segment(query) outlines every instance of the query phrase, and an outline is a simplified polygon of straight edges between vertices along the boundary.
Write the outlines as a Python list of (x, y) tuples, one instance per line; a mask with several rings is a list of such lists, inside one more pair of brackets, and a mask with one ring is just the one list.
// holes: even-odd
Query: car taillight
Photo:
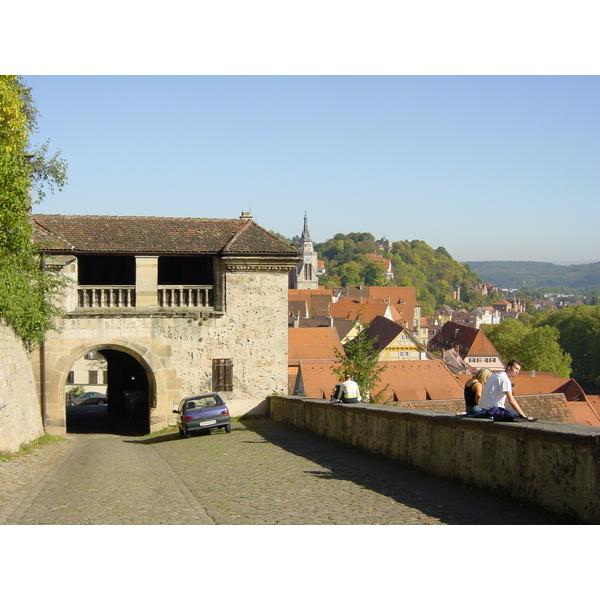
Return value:
[(221, 411), (221, 415), (225, 415), (229, 414), (229, 412), (226, 408), (225, 410)]
[(187, 421), (191, 421), (192, 419), (193, 418), (189, 416), (187, 416), (182, 420)]

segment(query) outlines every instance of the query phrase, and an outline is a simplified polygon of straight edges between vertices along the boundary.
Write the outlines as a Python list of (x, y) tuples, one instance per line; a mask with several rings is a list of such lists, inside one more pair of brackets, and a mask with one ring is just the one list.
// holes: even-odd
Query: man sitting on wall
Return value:
[[(495, 418), (506, 415), (510, 415), (514, 418), (506, 420), (511, 420), (521, 418), (528, 421), (533, 421), (537, 419), (527, 416), (521, 408), (513, 395), (511, 379), (517, 376), (521, 369), (521, 363), (517, 360), (510, 360), (507, 364), (505, 371), (497, 372), (492, 374), (484, 386), (479, 404), (479, 409), (486, 412), (486, 414)], [(505, 407), (506, 399), (509, 402), (510, 408)]]

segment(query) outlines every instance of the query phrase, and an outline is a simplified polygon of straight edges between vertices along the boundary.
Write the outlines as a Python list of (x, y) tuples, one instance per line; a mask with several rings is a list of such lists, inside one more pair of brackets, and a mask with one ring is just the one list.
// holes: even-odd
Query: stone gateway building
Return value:
[(173, 422), (172, 411), (183, 397), (216, 390), (227, 403), (233, 416), (263, 412), (268, 394), (287, 392), (287, 294), (289, 273), (299, 261), (299, 252), (256, 224), (248, 212), (237, 219), (163, 218), (157, 217), (32, 215), (36, 242), (42, 254), (45, 268), (58, 270), (71, 282), (62, 301), (65, 315), (47, 335), (47, 341), (32, 355), (34, 373), (47, 432), (60, 435), (68, 430), (64, 391), (74, 364), (85, 355), (98, 352), (107, 362), (108, 413), (136, 423), (138, 435), (158, 430)]

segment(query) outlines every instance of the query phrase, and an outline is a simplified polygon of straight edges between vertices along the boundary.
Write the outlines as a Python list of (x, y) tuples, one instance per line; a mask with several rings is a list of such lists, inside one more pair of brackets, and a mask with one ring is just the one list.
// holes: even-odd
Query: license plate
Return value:
[(199, 425), (202, 426), (206, 426), (215, 424), (218, 422), (215, 420), (206, 420), (208, 421), (203, 421), (199, 422)]

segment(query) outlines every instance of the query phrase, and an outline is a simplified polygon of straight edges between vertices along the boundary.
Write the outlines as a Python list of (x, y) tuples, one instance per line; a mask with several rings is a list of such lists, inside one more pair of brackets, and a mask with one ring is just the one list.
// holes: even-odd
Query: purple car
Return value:
[(210, 432), (211, 429), (223, 428), (227, 434), (231, 431), (230, 416), (229, 411), (225, 403), (219, 395), (215, 393), (189, 397), (182, 400), (177, 410), (173, 410), (173, 413), (177, 414), (177, 424), (179, 428), (180, 435), (184, 437), (189, 438), (193, 432), (204, 431)]

